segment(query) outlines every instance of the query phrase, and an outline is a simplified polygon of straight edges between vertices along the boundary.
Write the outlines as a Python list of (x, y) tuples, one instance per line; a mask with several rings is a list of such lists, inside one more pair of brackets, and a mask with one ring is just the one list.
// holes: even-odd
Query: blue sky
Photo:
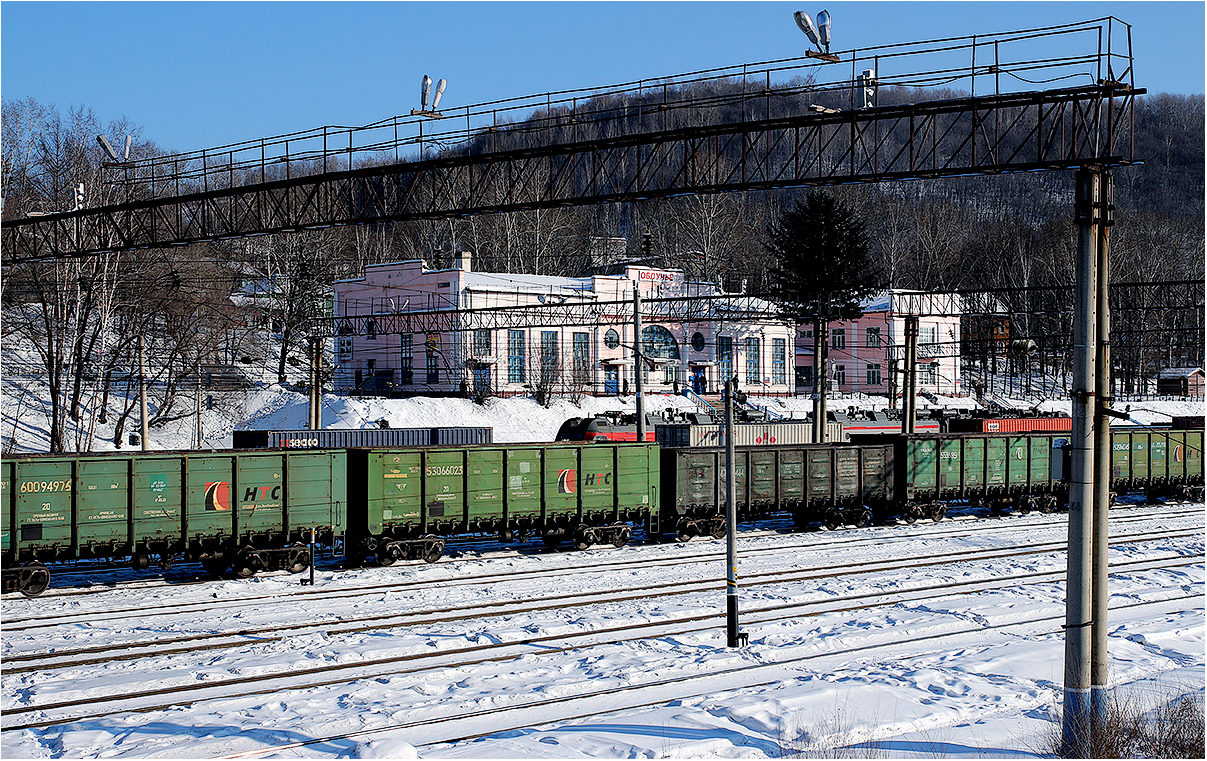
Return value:
[(1112, 15), (1132, 24), (1137, 84), (1155, 92), (1204, 92), (1204, 4), (1200, 2), (1077, 2), (1055, 3), (971, 2), (916, 3), (902, 2), (695, 2), (393, 3), (389, 2), (53, 3), (0, 2), (0, 92), (6, 99), (30, 96), (59, 106), (88, 105), (103, 119), (127, 115), (163, 148), (186, 150), (329, 124), (363, 124), (415, 108), (422, 74), (450, 79), (444, 105), (452, 106), (564, 88), (584, 87), (725, 65), (800, 55), (807, 43), (792, 21), (792, 11), (828, 9), (834, 18), (834, 49), (1025, 28)]

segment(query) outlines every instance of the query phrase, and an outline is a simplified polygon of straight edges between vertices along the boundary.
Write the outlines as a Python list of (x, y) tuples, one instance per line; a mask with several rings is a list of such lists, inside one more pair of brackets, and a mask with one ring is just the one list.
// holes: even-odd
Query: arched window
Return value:
[(673, 335), (664, 327), (657, 325), (649, 325), (642, 330), (642, 343), (641, 350), (644, 357), (651, 358), (659, 358), (671, 360), (676, 360), (680, 358), (679, 348)]

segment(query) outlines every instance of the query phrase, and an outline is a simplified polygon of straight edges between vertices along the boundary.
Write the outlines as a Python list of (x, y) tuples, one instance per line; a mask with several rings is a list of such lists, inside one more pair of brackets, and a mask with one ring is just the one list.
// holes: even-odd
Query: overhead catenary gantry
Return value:
[[(431, 123), (399, 117), (359, 128), (329, 128), (125, 163), (113, 176), (130, 201), (3, 222), (4, 264), (382, 221), (434, 219), (696, 194), (844, 184), (1129, 164), (1135, 160), (1132, 133), (1136, 88), (1132, 85), (1130, 49), (1121, 22), (1108, 18), (1057, 27), (843, 51), (833, 64), (806, 57), (744, 65), (593, 90), (571, 91), (465, 107)], [(888, 102), (863, 109), (855, 97), (860, 69), (871, 66), (879, 88), (896, 87)], [(927, 88), (967, 84), (966, 98)], [(1035, 88), (1035, 81), (1056, 82), (1064, 86)]]

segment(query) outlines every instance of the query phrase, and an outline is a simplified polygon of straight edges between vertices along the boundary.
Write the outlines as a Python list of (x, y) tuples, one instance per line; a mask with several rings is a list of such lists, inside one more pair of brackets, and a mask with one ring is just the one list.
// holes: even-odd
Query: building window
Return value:
[(584, 384), (590, 381), (590, 334), (583, 332), (575, 332), (572, 337), (573, 343), (573, 376), (576, 384)]
[(845, 349), (845, 328), (833, 328), (831, 331), (831, 348), (837, 350)]
[(703, 352), (706, 347), (706, 343), (704, 335), (700, 332), (694, 332), (691, 338), (691, 346), (694, 351), (699, 352)]
[(808, 328), (800, 331), (801, 333), (801, 337), (805, 339), (813, 339), (813, 328)]
[(786, 339), (776, 337), (773, 341), (772, 359), (773, 363), (772, 372), (772, 379), (774, 384), (786, 385)]
[(797, 380), (797, 385), (806, 386), (813, 386), (813, 368), (810, 366), (798, 366), (796, 369)]
[(733, 376), (733, 361), (732, 338), (728, 336), (718, 336), (716, 346), (716, 356), (719, 367), (721, 384), (727, 383)]
[(677, 380), (677, 367), (669, 363), (663, 366), (663, 383), (667, 385), (673, 385)]
[(920, 372), (920, 383), (928, 385), (937, 385), (937, 368), (935, 364), (931, 363), (918, 365)]
[(866, 370), (867, 385), (880, 385), (882, 382), (881, 368), (880, 364), (876, 364), (868, 363)]
[(479, 357), (486, 357), (492, 354), (492, 330), (476, 330), (474, 334), (474, 356)]
[(846, 380), (845, 365), (839, 364), (834, 365), (834, 384), (840, 386), (846, 384)]
[(921, 344), (934, 345), (937, 341), (937, 327), (933, 326), (927, 327), (919, 327), (919, 343)]
[(413, 383), (413, 334), (402, 334), (400, 337), (401, 341), (400, 346), (400, 383), (408, 385)]
[(676, 339), (665, 327), (658, 325), (651, 325), (643, 328), (641, 335), (641, 351), (643, 358), (659, 358), (671, 360), (680, 359), (680, 354)]
[(560, 366), (558, 344), (558, 332), (553, 330), (541, 331), (541, 368), (540, 375), (542, 384), (547, 385), (557, 382), (560, 372)]
[(428, 333), (426, 339), (425, 345), (426, 351), (426, 380), (428, 384), (437, 384), (439, 381), (439, 363), (437, 358), (439, 351), (440, 335), (437, 333)]
[(616, 330), (610, 329), (605, 333), (604, 340), (605, 346), (609, 349), (615, 349), (619, 346), (620, 342), (619, 336)]
[(761, 339), (756, 337), (749, 337), (745, 339), (746, 364), (746, 380), (747, 384), (757, 384), (761, 382)]
[(521, 330), (508, 330), (508, 383), (525, 383), (525, 333)]
[(369, 318), (366, 323), (366, 334), (367, 340), (375, 340), (377, 336), (377, 327), (375, 319)]
[(879, 348), (881, 345), (881, 331), (880, 327), (867, 327), (865, 333), (865, 347), (872, 348)]

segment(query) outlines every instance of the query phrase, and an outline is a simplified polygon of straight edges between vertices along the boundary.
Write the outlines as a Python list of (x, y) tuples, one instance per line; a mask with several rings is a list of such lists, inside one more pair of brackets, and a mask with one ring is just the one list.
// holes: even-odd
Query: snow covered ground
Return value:
[[(1064, 515), (993, 517), (969, 510), (952, 521), (829, 532), (783, 533), (775, 523), (743, 527), (739, 570), (745, 649), (724, 647), (724, 543), (712, 540), (557, 552), (468, 541), (442, 562), (342, 571), (321, 564), (313, 589), (289, 574), (195, 584), (188, 567), (138, 587), (52, 588), (44, 600), (3, 600), (3, 757), (64, 757), (779, 758), (803, 752), (835, 757), (1034, 757), (1058, 716), (1063, 652)], [(1204, 506), (1171, 504), (1118, 509), (1112, 524), (1111, 674), (1122, 690), (1202, 692), (1204, 679)], [(79, 720), (50, 727), (19, 727), (63, 716)], [(138, 576), (123, 569), (108, 574), (109, 583)], [(84, 698), (112, 698), (73, 707)]]

